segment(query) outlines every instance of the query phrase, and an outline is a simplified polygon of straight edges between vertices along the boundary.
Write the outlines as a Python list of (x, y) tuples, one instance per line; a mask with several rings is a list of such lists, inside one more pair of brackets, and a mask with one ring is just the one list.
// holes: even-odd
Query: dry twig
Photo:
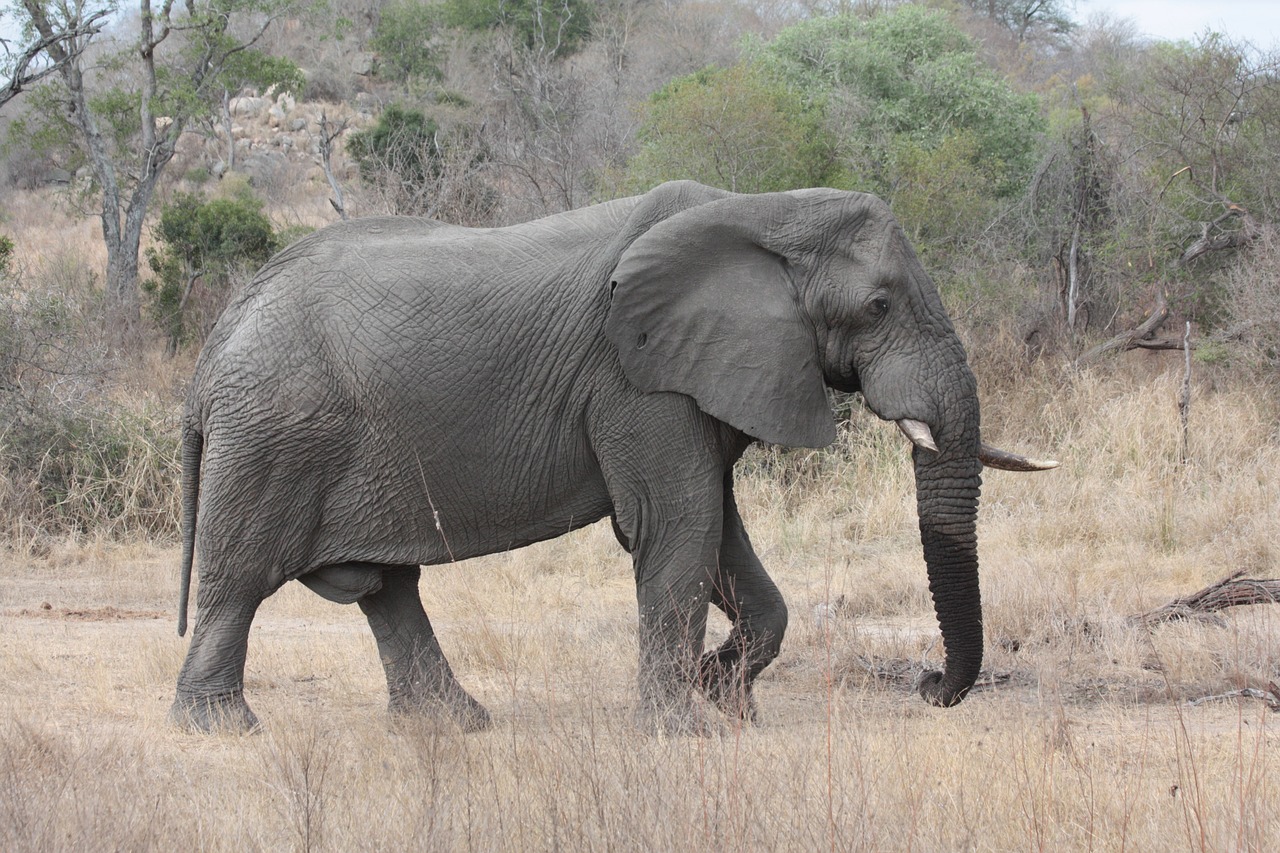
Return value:
[(1129, 616), (1130, 624), (1151, 625), (1186, 619), (1196, 619), (1222, 625), (1222, 620), (1213, 614), (1229, 607), (1280, 602), (1280, 579), (1256, 579), (1242, 577), (1245, 573), (1242, 569), (1190, 595), (1176, 599), (1147, 613)]

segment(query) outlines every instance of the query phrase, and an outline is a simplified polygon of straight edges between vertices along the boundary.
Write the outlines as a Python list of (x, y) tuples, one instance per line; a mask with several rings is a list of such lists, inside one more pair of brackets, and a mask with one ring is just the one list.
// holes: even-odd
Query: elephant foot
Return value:
[(751, 682), (746, 679), (738, 657), (726, 661), (722, 652), (710, 652), (702, 656), (699, 667), (699, 686), (708, 699), (729, 718), (751, 723), (757, 722), (757, 714)]
[(186, 731), (202, 733), (235, 733), (248, 734), (257, 733), (261, 727), (258, 719), (246, 703), (240, 691), (234, 693), (211, 696), (177, 696), (171, 706), (168, 715), (169, 722)]
[(492, 719), (486, 708), (459, 686), (456, 691), (449, 691), (449, 695), (424, 695), (407, 692), (392, 694), (388, 706), (389, 714), (394, 717), (412, 717), (442, 719), (450, 720), (465, 732), (482, 731), (492, 726)]

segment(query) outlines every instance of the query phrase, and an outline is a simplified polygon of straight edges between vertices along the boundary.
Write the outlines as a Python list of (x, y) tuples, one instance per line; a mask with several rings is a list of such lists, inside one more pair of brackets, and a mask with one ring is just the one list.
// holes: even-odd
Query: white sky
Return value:
[(1245, 39), (1261, 50), (1280, 46), (1280, 0), (1077, 0), (1074, 18), (1082, 23), (1096, 12), (1104, 12), (1115, 18), (1128, 18), (1135, 22), (1140, 32), (1154, 38), (1167, 40), (1190, 39), (1210, 29), (1238, 39)]

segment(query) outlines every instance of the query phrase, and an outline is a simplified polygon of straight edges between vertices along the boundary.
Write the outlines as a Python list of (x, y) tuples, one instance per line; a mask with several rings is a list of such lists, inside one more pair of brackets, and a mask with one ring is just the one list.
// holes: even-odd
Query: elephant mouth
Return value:
[[(981, 442), (979, 449), (979, 459), (985, 467), (1016, 472), (1029, 472), (1051, 470), (1061, 464), (1056, 460), (1027, 457)], [(924, 421), (903, 417), (893, 419), (899, 428), (915, 447), (934, 456), (941, 453), (929, 427)], [(826, 371), (824, 377), (827, 385), (835, 390), (846, 393), (863, 393), (859, 372), (850, 366), (844, 375), (835, 375)]]
[(837, 375), (824, 371), (824, 380), (827, 385), (835, 390), (846, 393), (861, 393), (863, 389), (858, 372), (853, 368), (849, 368), (845, 375)]

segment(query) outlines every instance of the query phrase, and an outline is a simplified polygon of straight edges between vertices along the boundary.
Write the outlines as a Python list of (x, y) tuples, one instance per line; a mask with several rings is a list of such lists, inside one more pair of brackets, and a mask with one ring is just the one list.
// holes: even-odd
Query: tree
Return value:
[(275, 57), (249, 48), (229, 55), (219, 72), (217, 84), (214, 88), (221, 91), (219, 116), (227, 143), (226, 171), (235, 170), (236, 141), (232, 133), (233, 122), (230, 106), (231, 97), (249, 87), (262, 92), (297, 93), (304, 89), (305, 77), (301, 69), (290, 59), (283, 57)]
[(1115, 82), (1136, 155), (1147, 170), (1158, 208), (1160, 237), (1179, 246), (1178, 263), (1186, 265), (1209, 253), (1246, 246), (1256, 235), (1259, 218), (1275, 221), (1280, 214), (1280, 194), (1273, 179), (1280, 167), (1280, 55), (1261, 53), (1221, 36), (1210, 34), (1193, 43), (1159, 43), (1146, 54), (1136, 73)]
[[(565, 62), (585, 46), (592, 29), (593, 5), (582, 0), (444, 0), (446, 23), (479, 35), (479, 52), (493, 69), (492, 93), (484, 107), (483, 125), (493, 168), (502, 172), (504, 207), (518, 219), (575, 208), (587, 200), (590, 165), (584, 162), (584, 140), (580, 137), (589, 114), (592, 88), (600, 89), (600, 80), (583, 72), (576, 62)], [(583, 66), (591, 62), (591, 57), (582, 57)]]
[(766, 76), (762, 68), (748, 63), (725, 69), (707, 68), (672, 82), (652, 96), (639, 132), (640, 150), (627, 167), (632, 190), (643, 191), (665, 180), (686, 178), (737, 192), (766, 192), (842, 182), (839, 176), (832, 174), (834, 142), (822, 126), (821, 112), (807, 108), (798, 95)]
[(392, 0), (381, 9), (370, 46), (379, 54), (378, 74), (385, 79), (404, 82), (414, 79), (438, 80), (441, 76), (436, 47), (433, 43), (442, 25), (442, 6), (438, 3), (429, 3), (422, 0)]
[(56, 34), (66, 31), (66, 21), (84, 19), (82, 0), (20, 0), (25, 21), (45, 43), (44, 53), (58, 68), (57, 83), (44, 87), (35, 121), (43, 126), (27, 131), (61, 140), (92, 175), (107, 252), (106, 293), (107, 312), (130, 327), (139, 316), (138, 281), (139, 245), (149, 205), (162, 172), (173, 157), (181, 134), (193, 121), (214, 111), (224, 90), (225, 72), (260, 39), (272, 22), (294, 6), (297, 0), (188, 0), (178, 9), (173, 0), (163, 0), (157, 9), (150, 0), (140, 0), (135, 33), (101, 45), (92, 62)]
[[(79, 56), (91, 38), (101, 32), (104, 25), (103, 20), (109, 13), (108, 8), (87, 9), (80, 6), (64, 10), (68, 15), (55, 17), (56, 25), (51, 28), (47, 36), (42, 34), (30, 39), (15, 52), (10, 41), (0, 38), (0, 49), (5, 57), (0, 63), (0, 77), (7, 81), (0, 91), (0, 107), (26, 89), (60, 70), (62, 64), (70, 58)], [(48, 54), (50, 47), (60, 47), (64, 58), (63, 63), (49, 59)]]
[(1017, 93), (981, 61), (972, 42), (941, 12), (910, 5), (867, 19), (844, 15), (807, 21), (785, 29), (769, 46), (758, 50), (762, 62), (814, 104), (822, 104), (832, 133), (841, 141), (841, 155), (863, 188), (891, 197), (903, 175), (899, 157), (906, 155), (913, 169), (921, 163), (917, 153), (941, 150), (952, 138), (963, 137), (963, 144), (952, 144), (952, 154), (963, 148), (969, 153), (963, 161), (945, 160), (973, 171), (963, 182), (984, 181), (990, 196), (1011, 198), (1019, 193), (1036, 162), (1037, 138), (1043, 126), (1036, 97)]
[(1074, 5), (1074, 0), (964, 0), (965, 4), (1010, 32), (1019, 43), (1038, 38), (1053, 40), (1069, 34), (1075, 26), (1068, 13)]
[(515, 42), (531, 50), (563, 56), (575, 52), (585, 44), (591, 33), (590, 4), (582, 0), (445, 0), (445, 17), (449, 24), (463, 29), (480, 32), (496, 29), (505, 29), (511, 33)]

